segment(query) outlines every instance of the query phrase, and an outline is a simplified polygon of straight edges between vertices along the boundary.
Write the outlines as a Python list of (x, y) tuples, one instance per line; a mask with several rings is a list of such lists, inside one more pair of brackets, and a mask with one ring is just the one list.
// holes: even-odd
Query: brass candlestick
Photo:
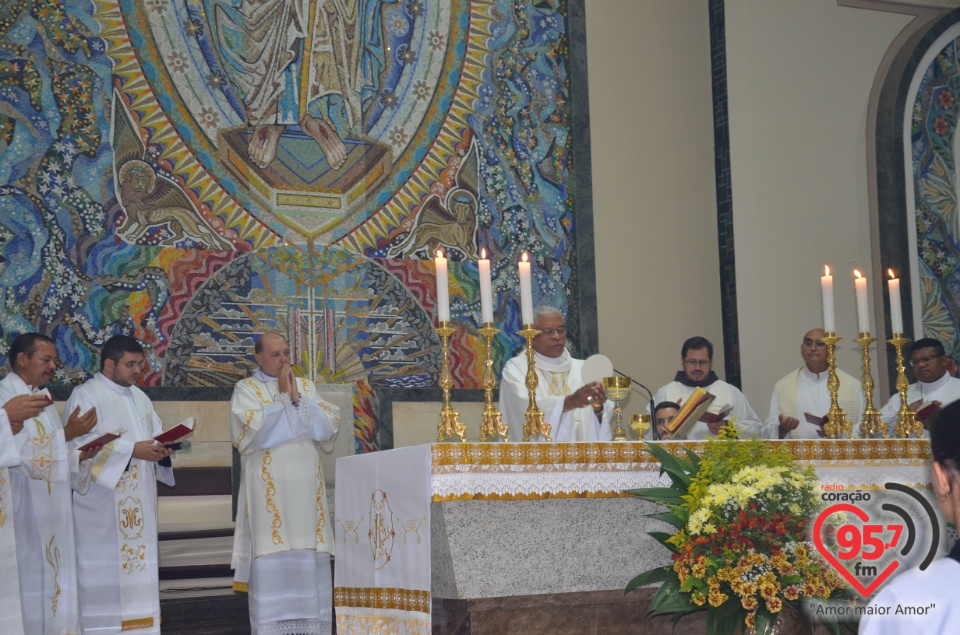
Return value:
[(836, 345), (842, 338), (836, 336), (835, 332), (828, 332), (821, 338), (827, 347), (828, 367), (828, 380), (827, 384), (831, 397), (831, 406), (827, 418), (827, 422), (824, 426), (824, 434), (826, 438), (833, 439), (839, 438), (843, 433), (852, 436), (852, 424), (846, 421), (845, 413), (840, 409), (838, 401), (839, 379), (836, 372), (835, 349)]
[(900, 397), (900, 406), (896, 423), (894, 427), (894, 438), (908, 438), (912, 433), (921, 438), (923, 432), (923, 424), (915, 418), (915, 414), (909, 407), (907, 400), (907, 392), (910, 385), (905, 373), (905, 366), (903, 354), (903, 347), (912, 340), (905, 338), (902, 333), (894, 333), (892, 338), (887, 342), (894, 346), (896, 350), (897, 376), (896, 387)]
[(631, 378), (623, 376), (614, 376), (612, 377), (606, 377), (602, 379), (603, 386), (606, 394), (614, 403), (614, 416), (615, 426), (613, 432), (613, 441), (626, 441), (626, 433), (621, 423), (622, 403), (629, 395)]
[(453, 380), (450, 368), (450, 361), (449, 338), (455, 331), (448, 321), (443, 321), (436, 330), (437, 334), (441, 337), (442, 355), (442, 361), (439, 384), (443, 392), (443, 404), (440, 416), (440, 423), (438, 427), (438, 441), (443, 442), (448, 437), (458, 436), (461, 442), (465, 441), (466, 425), (459, 421), (459, 412), (452, 407), (450, 400), (450, 392), (453, 385)]
[(501, 330), (494, 327), (492, 323), (484, 323), (479, 331), (485, 340), (485, 358), (483, 374), (483, 382), (485, 397), (485, 403), (480, 433), (480, 441), (495, 440), (501, 436), (503, 441), (507, 441), (508, 426), (502, 422), (502, 416), (493, 403), (493, 393), (496, 382), (496, 377), (493, 371), (492, 341), (494, 337)]
[(877, 339), (871, 337), (869, 332), (862, 332), (857, 340), (853, 340), (862, 347), (862, 371), (861, 384), (865, 397), (865, 406), (860, 427), (860, 437), (869, 438), (879, 434), (888, 439), (888, 432), (880, 417), (880, 413), (875, 409), (873, 401), (873, 393), (874, 385), (871, 373), (871, 365), (869, 349), (871, 345)]
[(538, 377), (536, 373), (534, 351), (532, 343), (534, 338), (542, 332), (531, 324), (525, 324), (523, 329), (518, 332), (527, 340), (527, 356), (528, 368), (525, 380), (525, 385), (528, 391), (528, 407), (525, 414), (525, 421), (523, 429), (523, 441), (529, 441), (531, 436), (543, 435), (548, 443), (553, 439), (549, 436), (552, 426), (544, 420), (544, 414), (537, 405), (535, 394), (538, 383)]

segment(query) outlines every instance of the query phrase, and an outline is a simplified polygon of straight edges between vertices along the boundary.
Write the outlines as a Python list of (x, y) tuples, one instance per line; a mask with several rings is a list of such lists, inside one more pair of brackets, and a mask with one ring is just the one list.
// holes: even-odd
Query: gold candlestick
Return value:
[(535, 366), (534, 350), (532, 345), (533, 339), (542, 332), (531, 324), (525, 324), (523, 329), (518, 332), (527, 339), (527, 356), (528, 368), (525, 380), (525, 385), (528, 391), (528, 407), (525, 414), (525, 421), (523, 431), (523, 441), (529, 441), (531, 436), (543, 435), (547, 442), (551, 442), (550, 433), (552, 426), (544, 420), (544, 414), (537, 405), (535, 394), (538, 382)]
[(862, 332), (857, 340), (853, 340), (862, 347), (862, 373), (861, 384), (865, 397), (865, 406), (860, 427), (860, 437), (869, 438), (879, 433), (885, 438), (889, 436), (887, 430), (880, 417), (880, 413), (874, 408), (873, 395), (874, 383), (872, 379), (869, 348), (876, 339), (871, 337), (869, 332)]
[(896, 387), (900, 397), (900, 406), (896, 423), (894, 427), (894, 438), (906, 438), (913, 434), (922, 438), (923, 430), (923, 424), (915, 418), (915, 414), (909, 407), (907, 400), (907, 392), (910, 385), (905, 373), (905, 366), (903, 354), (903, 347), (912, 340), (905, 338), (902, 333), (894, 333), (892, 338), (887, 342), (894, 346), (896, 350), (897, 376)]
[(496, 382), (496, 377), (493, 371), (492, 341), (494, 337), (501, 330), (494, 327), (492, 323), (484, 323), (479, 331), (485, 340), (485, 358), (483, 374), (483, 382), (485, 397), (485, 403), (480, 433), (480, 441), (495, 440), (501, 436), (503, 441), (507, 441), (508, 426), (502, 422), (502, 416), (493, 403), (493, 393)]
[(459, 412), (452, 407), (450, 400), (450, 392), (453, 385), (453, 380), (450, 368), (450, 361), (449, 338), (455, 331), (448, 321), (443, 321), (436, 330), (437, 334), (441, 337), (442, 355), (442, 361), (439, 384), (443, 392), (443, 404), (440, 416), (440, 423), (438, 427), (438, 441), (443, 442), (448, 437), (458, 436), (461, 442), (465, 441), (466, 425), (459, 421)]
[(838, 401), (839, 379), (836, 372), (835, 349), (836, 345), (842, 338), (836, 336), (835, 332), (828, 332), (821, 338), (827, 347), (828, 367), (828, 381), (827, 385), (831, 396), (831, 406), (827, 416), (827, 422), (824, 426), (824, 433), (826, 438), (833, 439), (839, 438), (843, 433), (852, 436), (852, 424), (846, 421), (845, 414), (840, 408)]

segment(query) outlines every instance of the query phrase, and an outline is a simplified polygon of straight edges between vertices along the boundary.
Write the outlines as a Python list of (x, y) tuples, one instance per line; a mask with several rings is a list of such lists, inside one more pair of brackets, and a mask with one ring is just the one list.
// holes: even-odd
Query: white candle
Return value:
[(521, 302), (521, 312), (522, 322), (525, 326), (533, 324), (533, 309), (530, 262), (526, 253), (522, 253), (522, 261), (518, 263), (519, 271)]
[(442, 250), (438, 249), (435, 257), (437, 289), (437, 300), (438, 322), (449, 322), (450, 318), (448, 277), (447, 260), (442, 254)]
[(481, 250), (481, 257), (478, 262), (482, 323), (486, 324), (493, 322), (492, 296), (492, 290), (490, 266), (490, 261), (486, 256), (485, 248)]
[(825, 275), (821, 277), (822, 302), (823, 308), (823, 329), (828, 333), (835, 332), (835, 320), (833, 290), (833, 278), (830, 274), (829, 267), (825, 265)]
[(902, 311), (900, 293), (900, 282), (891, 269), (887, 269), (891, 278), (888, 282), (888, 288), (890, 299), (891, 329), (894, 334), (903, 334), (903, 328)]
[(867, 282), (866, 278), (862, 276), (858, 270), (854, 270), (855, 276), (855, 286), (857, 306), (859, 333), (868, 333), (870, 328), (868, 311), (869, 313), (867, 290)]

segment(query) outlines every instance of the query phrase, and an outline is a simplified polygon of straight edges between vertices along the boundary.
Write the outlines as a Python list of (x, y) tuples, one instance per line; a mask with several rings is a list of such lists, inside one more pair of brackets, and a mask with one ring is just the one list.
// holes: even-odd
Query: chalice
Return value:
[(613, 441), (626, 441), (626, 433), (621, 423), (622, 403), (628, 398), (631, 388), (631, 381), (630, 377), (622, 376), (603, 377), (602, 382), (606, 394), (614, 403), (614, 415), (615, 425), (613, 433)]

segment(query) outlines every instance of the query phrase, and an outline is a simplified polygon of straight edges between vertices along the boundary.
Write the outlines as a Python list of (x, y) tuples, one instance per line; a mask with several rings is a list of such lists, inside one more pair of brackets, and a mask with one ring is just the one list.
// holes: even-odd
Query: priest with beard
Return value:
[[(582, 378), (583, 360), (573, 359), (565, 347), (567, 333), (562, 313), (554, 307), (538, 307), (534, 313), (534, 327), (542, 332), (533, 339), (535, 366), (538, 377), (536, 396), (537, 404), (544, 414), (544, 421), (551, 426), (550, 436), (554, 442), (583, 442), (610, 441), (612, 437), (610, 426), (612, 403), (608, 402), (602, 384), (598, 382), (585, 383)], [(502, 374), (499, 403), (500, 411), (509, 427), (509, 440), (515, 442), (522, 441), (526, 410), (529, 404), (528, 392), (525, 382), (528, 366), (526, 351), (506, 362)], [(536, 435), (530, 441), (546, 441), (542, 435)]]
[(654, 396), (653, 401), (659, 403), (666, 401), (681, 405), (690, 397), (698, 386), (716, 397), (707, 412), (717, 415), (726, 412), (725, 418), (707, 423), (702, 420), (694, 424), (686, 438), (692, 440), (703, 440), (712, 438), (717, 435), (722, 427), (732, 420), (740, 438), (755, 437), (760, 436), (761, 422), (743, 394), (738, 388), (719, 379), (712, 369), (713, 344), (703, 337), (695, 336), (685, 341), (682, 347), (681, 358), (683, 369), (677, 373), (673, 381), (660, 388)]
[(106, 341), (101, 352), (100, 372), (73, 391), (66, 405), (66, 411), (96, 409), (98, 422), (90, 432), (71, 441), (70, 448), (80, 448), (108, 433), (119, 433), (120, 437), (104, 445), (94, 463), (92, 479), (86, 493), (74, 493), (73, 508), (77, 532), (77, 558), (82, 632), (86, 634), (127, 632), (160, 634), (160, 620), (158, 561), (157, 480), (169, 486), (175, 485), (172, 467), (168, 458), (173, 452), (152, 439), (162, 432), (162, 422), (145, 393), (136, 386), (145, 366), (144, 350), (135, 337), (116, 335)]

